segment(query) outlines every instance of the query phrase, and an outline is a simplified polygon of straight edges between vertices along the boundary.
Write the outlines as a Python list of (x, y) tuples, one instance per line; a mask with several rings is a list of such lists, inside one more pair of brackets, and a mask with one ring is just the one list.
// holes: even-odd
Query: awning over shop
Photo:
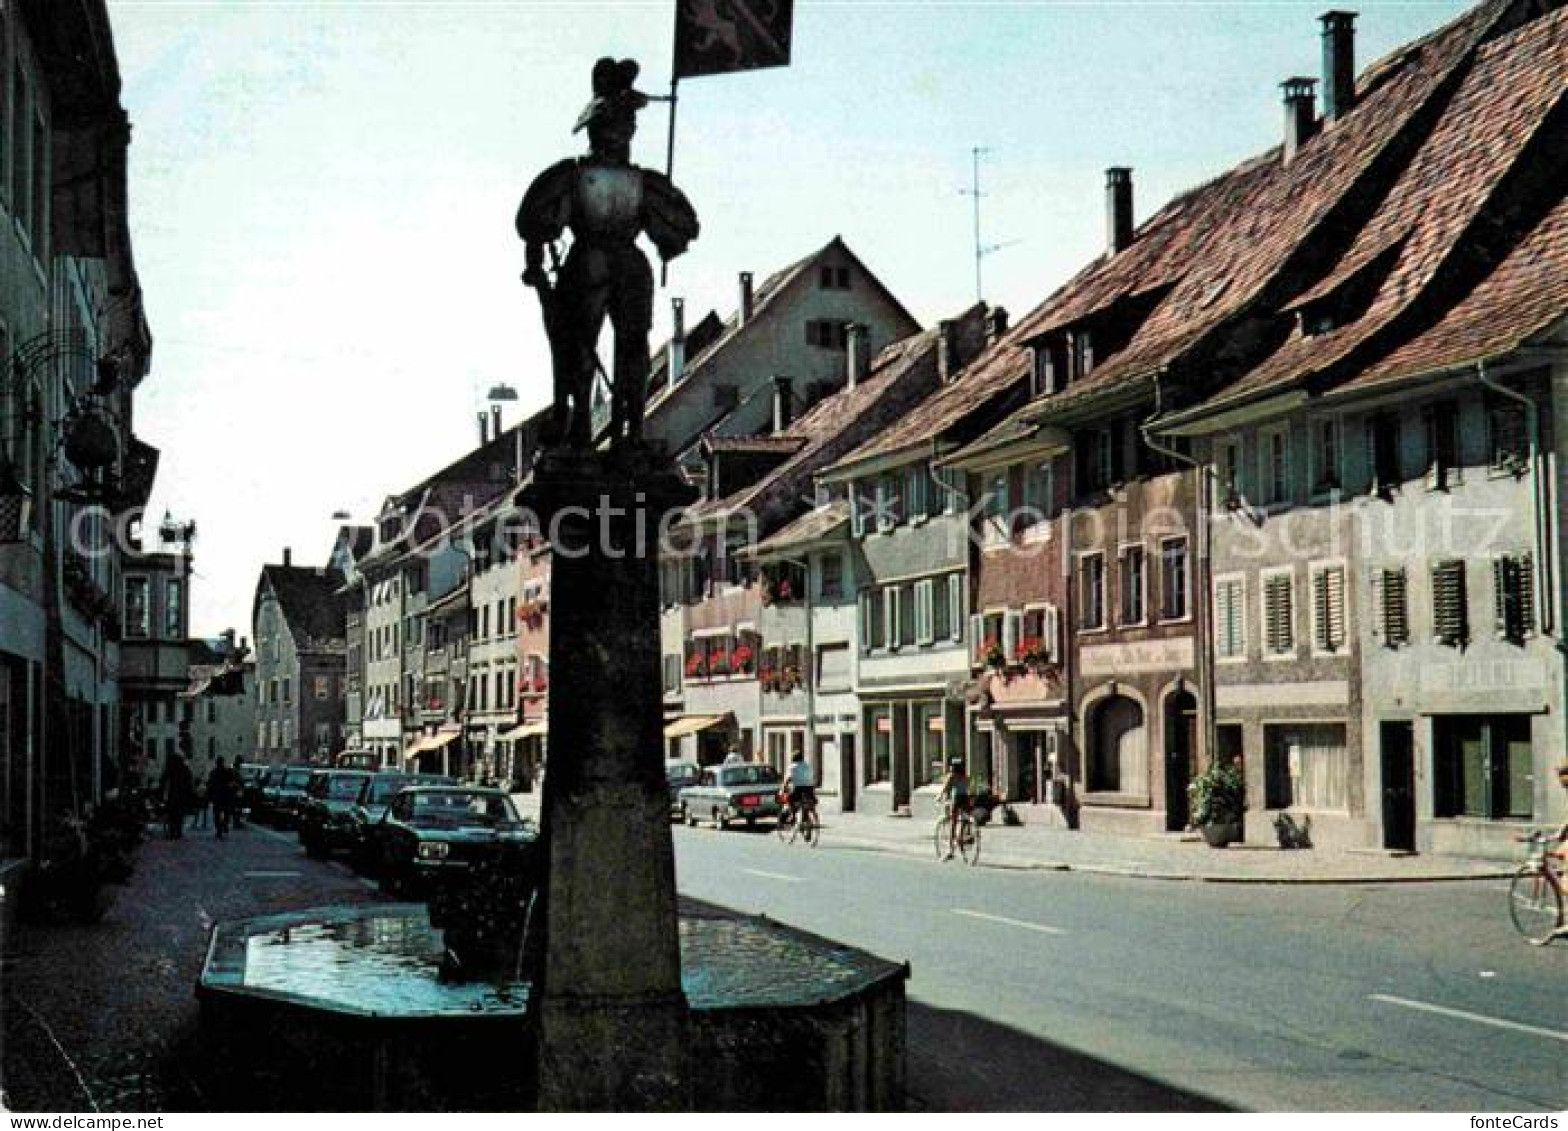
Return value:
[(724, 723), (728, 715), (689, 715), (679, 717), (667, 723), (664, 729), (664, 736), (668, 739), (694, 734)]
[(529, 738), (546, 736), (548, 729), (548, 723), (543, 720), (536, 720), (521, 724), (498, 735), (499, 739), (503, 741), (514, 741)]

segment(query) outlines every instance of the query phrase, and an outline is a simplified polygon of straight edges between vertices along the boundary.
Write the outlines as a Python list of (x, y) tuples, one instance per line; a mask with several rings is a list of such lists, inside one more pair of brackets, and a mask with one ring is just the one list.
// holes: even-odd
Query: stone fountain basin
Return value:
[[(255, 1110), (528, 1110), (535, 1104), (533, 1032), (528, 981), (505, 977), (461, 983), (440, 980), (441, 939), (422, 903), (324, 907), (216, 924), (198, 984), (204, 1046), (238, 1078), (233, 1085)], [(702, 1110), (887, 1110), (901, 1106), (904, 1081), (904, 986), (909, 968), (763, 918), (683, 899), (681, 909), (682, 983), (692, 1010), (693, 1109)]]

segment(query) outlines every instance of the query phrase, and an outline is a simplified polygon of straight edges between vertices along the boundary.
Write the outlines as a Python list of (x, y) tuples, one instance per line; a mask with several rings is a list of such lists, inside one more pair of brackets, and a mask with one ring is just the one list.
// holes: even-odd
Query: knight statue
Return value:
[[(539, 175), (525, 191), (515, 225), (527, 248), (523, 282), (537, 291), (552, 352), (556, 441), (579, 449), (592, 447), (591, 392), (598, 362), (597, 342), (607, 315), (614, 331), (610, 441), (615, 446), (639, 442), (649, 374), (653, 286), (651, 267), (636, 241), (645, 232), (665, 262), (681, 254), (699, 233), (697, 215), (686, 198), (665, 175), (630, 164), (630, 150), (638, 113), (650, 99), (634, 87), (639, 68), (635, 61), (601, 58), (592, 69), (593, 98), (580, 115), (573, 132), (587, 128), (590, 153), (558, 162)], [(563, 263), (557, 242), (568, 228), (573, 236)]]

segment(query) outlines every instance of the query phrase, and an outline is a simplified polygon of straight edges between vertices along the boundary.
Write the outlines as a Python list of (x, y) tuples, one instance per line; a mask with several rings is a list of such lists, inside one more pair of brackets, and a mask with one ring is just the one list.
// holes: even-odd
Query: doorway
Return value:
[(841, 809), (845, 812), (855, 811), (858, 782), (856, 764), (856, 741), (854, 735), (842, 735), (837, 742), (840, 771)]
[(1380, 738), (1384, 848), (1397, 851), (1415, 851), (1414, 725), (1409, 721), (1381, 722)]
[(1197, 707), (1195, 695), (1184, 689), (1173, 692), (1166, 700), (1164, 738), (1165, 762), (1166, 825), (1169, 832), (1186, 830), (1190, 820), (1188, 789), (1192, 776), (1197, 732)]

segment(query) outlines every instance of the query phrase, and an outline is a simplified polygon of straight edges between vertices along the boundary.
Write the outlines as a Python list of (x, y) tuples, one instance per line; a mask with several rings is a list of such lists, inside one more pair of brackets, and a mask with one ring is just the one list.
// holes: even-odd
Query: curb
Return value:
[[(1372, 873), (1344, 876), (1259, 874), (1253, 875), (1195, 872), (1176, 872), (1093, 864), (1076, 864), (1063, 861), (1035, 860), (1004, 856), (998, 859), (982, 859), (980, 867), (995, 870), (1030, 872), (1073, 873), (1131, 879), (1228, 885), (1314, 886), (1343, 886), (1377, 884), (1409, 884), (1493, 881), (1511, 878), (1515, 869), (1476, 872), (1423, 874)], [(914, 846), (862, 837), (832, 837), (831, 825), (825, 826), (830, 846), (844, 846), (915, 858), (932, 859), (931, 854)]]

